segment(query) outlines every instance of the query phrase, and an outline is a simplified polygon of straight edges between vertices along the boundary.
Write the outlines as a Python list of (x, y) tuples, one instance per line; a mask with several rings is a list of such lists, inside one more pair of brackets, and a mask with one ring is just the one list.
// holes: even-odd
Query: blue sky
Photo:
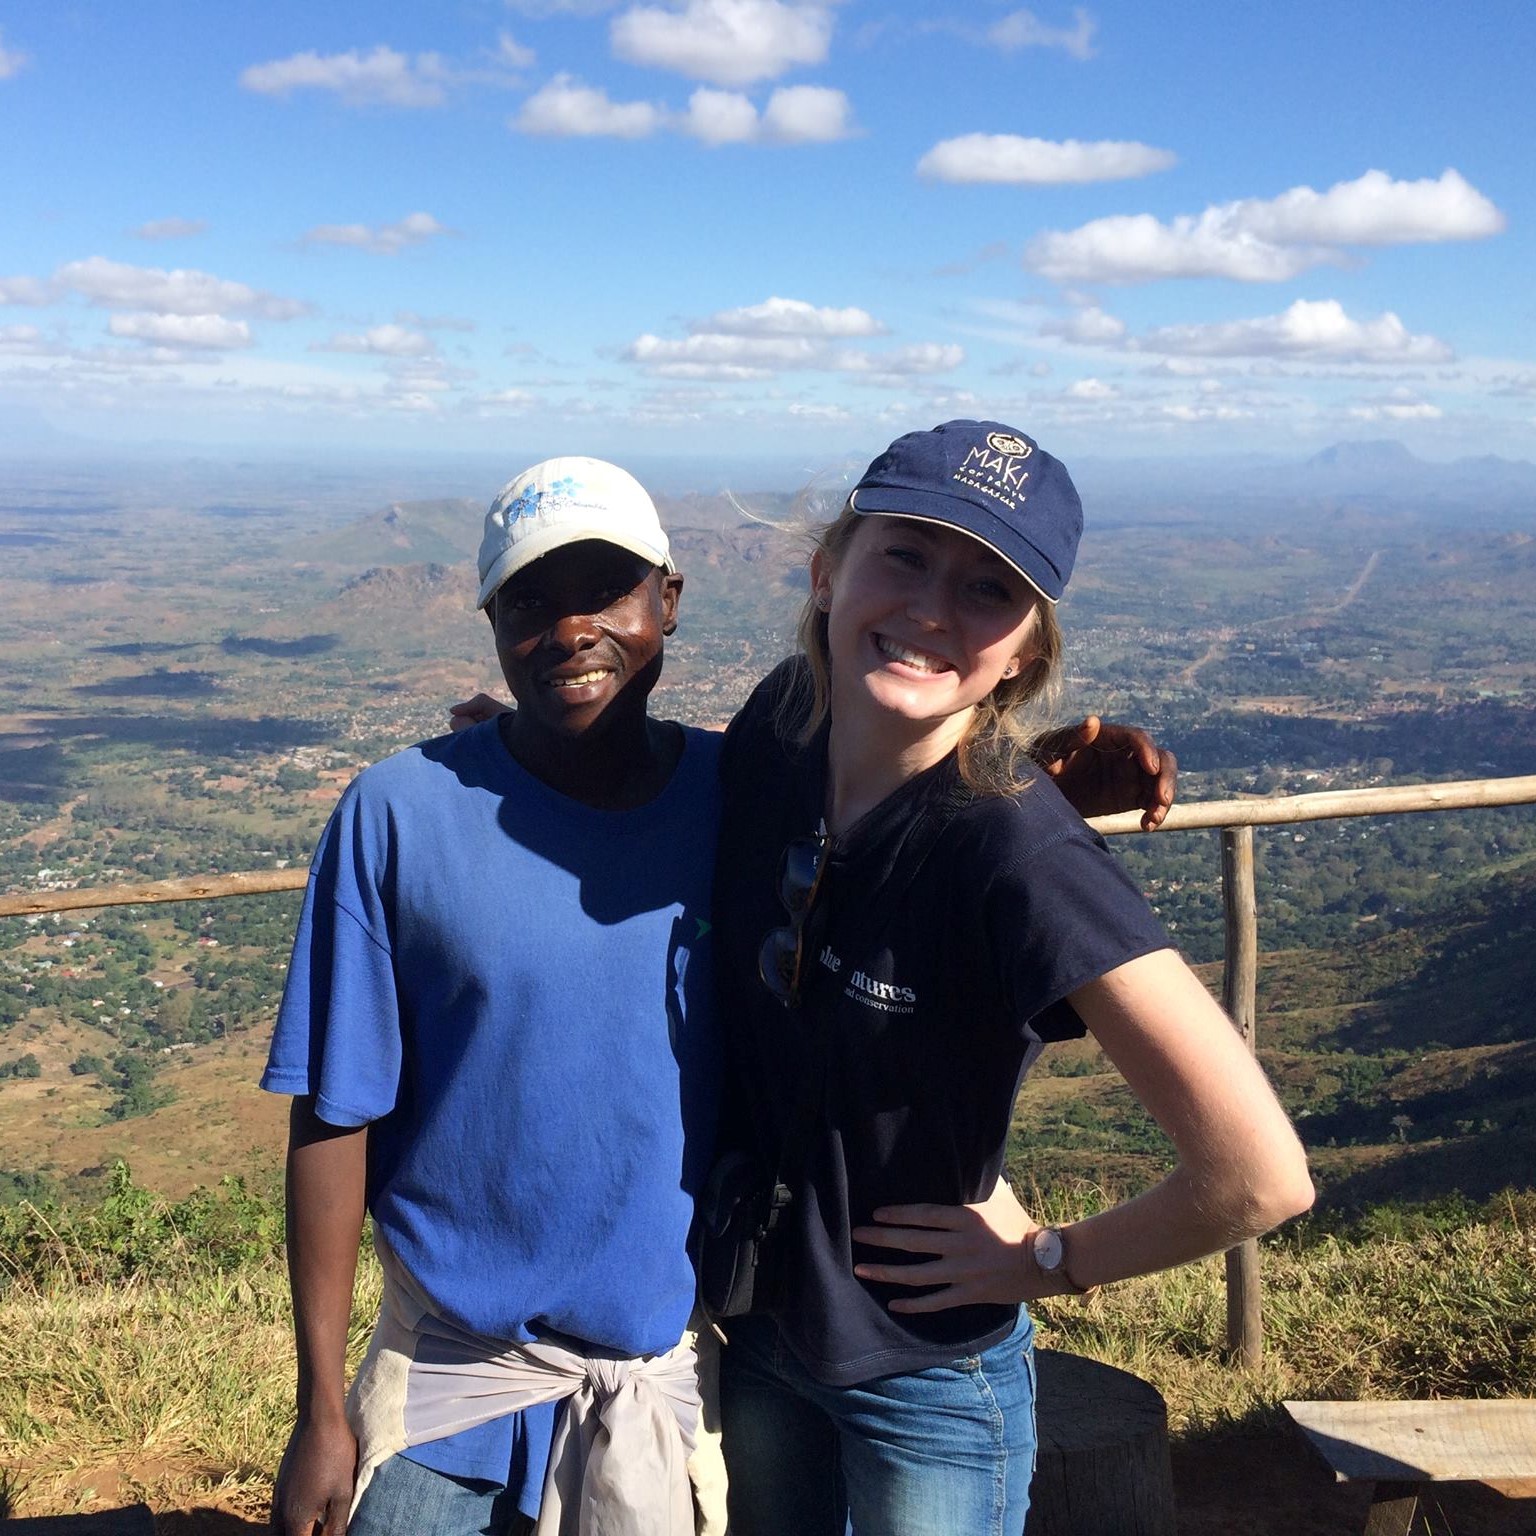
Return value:
[(1447, 10), (1426, 4), (1142, 5), (791, 3), (787, 0), (467, 0), (436, 6), (272, 1), (259, 5), (0, 3), (0, 448), (29, 452), (77, 440), (280, 451), (467, 451), (820, 459), (958, 414), (1003, 418), (1063, 452), (1117, 458), (1247, 451), (1299, 455), (1343, 438), (1397, 437), (1429, 459), (1488, 452), (1536, 458), (1536, 193), (1531, 168), (1536, 10), (1519, 0)]

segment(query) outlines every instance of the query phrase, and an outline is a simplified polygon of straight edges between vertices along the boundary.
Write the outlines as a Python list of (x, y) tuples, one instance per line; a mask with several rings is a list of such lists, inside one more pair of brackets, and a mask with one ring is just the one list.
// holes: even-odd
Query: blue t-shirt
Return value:
[[(649, 805), (623, 812), (599, 811), (559, 795), (514, 762), (493, 722), (411, 748), (364, 771), (339, 803), (315, 856), (263, 1088), (313, 1096), (318, 1117), (341, 1126), (369, 1125), (367, 1200), (377, 1231), (450, 1322), (497, 1339), (524, 1340), (554, 1332), (627, 1357), (671, 1348), (686, 1326), (695, 1290), (685, 1246), (693, 1198), (712, 1157), (720, 1064), (713, 998), (710, 892), (718, 814), (718, 735), (691, 730), (669, 784)], [(460, 1476), (504, 1483), (522, 1424), (502, 1421), (410, 1452), (412, 1458)]]

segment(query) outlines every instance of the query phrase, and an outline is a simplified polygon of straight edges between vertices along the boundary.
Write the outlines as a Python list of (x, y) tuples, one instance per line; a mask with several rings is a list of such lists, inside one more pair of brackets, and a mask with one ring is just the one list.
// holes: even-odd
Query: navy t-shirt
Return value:
[[(555, 1332), (628, 1357), (675, 1346), (689, 1319), (695, 1287), (685, 1247), (694, 1196), (712, 1156), (719, 1074), (710, 920), (718, 794), (719, 735), (691, 730), (669, 784), (650, 804), (628, 811), (600, 811), (565, 798), (525, 771), (505, 750), (495, 721), (411, 748), (364, 771), (339, 803), (316, 853), (263, 1087), (314, 1097), (317, 1115), (334, 1125), (369, 1125), (367, 1201), (377, 1231), (449, 1322), (495, 1339), (522, 1340)], [(407, 1453), (442, 1472), (502, 1483), (522, 1424), (549, 1420), (552, 1410), (533, 1411)]]
[(801, 1008), (786, 1010), (758, 979), (757, 959), (765, 935), (789, 921), (776, 889), (779, 859), (789, 840), (815, 831), (824, 803), (826, 731), (802, 752), (786, 742), (775, 720), (777, 698), (791, 675), (785, 667), (762, 683), (728, 733), (722, 763), (724, 806), (715, 896), (735, 1123), (724, 1134), (749, 1141), (770, 1168), (796, 1108), (802, 1074), (825, 1052), (825, 1096), (789, 1214), (786, 1280), (772, 1310), (790, 1346), (813, 1375), (834, 1386), (929, 1367), (996, 1343), (1015, 1320), (1013, 1309), (988, 1304), (917, 1315), (892, 1315), (886, 1303), (909, 1290), (858, 1280), (854, 1262), (893, 1260), (887, 1251), (854, 1247), (849, 1233), (883, 1204), (921, 1202), (964, 1203), (986, 1198), (999, 1175), (1015, 1094), (1044, 1042), (1083, 1033), (1067, 996), (1132, 958), (1169, 946), (1164, 929), (1103, 844), (1042, 773), (1017, 795), (978, 797), (964, 788), (953, 756), (910, 781), (828, 845), (827, 866), (809, 926)]

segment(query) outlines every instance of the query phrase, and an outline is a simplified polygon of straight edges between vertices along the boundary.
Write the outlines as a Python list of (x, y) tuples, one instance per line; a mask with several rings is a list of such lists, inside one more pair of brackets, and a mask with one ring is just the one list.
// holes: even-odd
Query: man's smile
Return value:
[(552, 675), (544, 679), (545, 686), (561, 689), (570, 689), (583, 687), (601, 682), (612, 674), (612, 668), (599, 667), (572, 674)]

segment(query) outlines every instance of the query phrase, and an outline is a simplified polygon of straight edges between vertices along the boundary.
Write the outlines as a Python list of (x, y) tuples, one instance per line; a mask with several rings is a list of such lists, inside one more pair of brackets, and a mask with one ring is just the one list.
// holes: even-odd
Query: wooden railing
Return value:
[[(1178, 804), (1169, 811), (1160, 831), (1221, 830), (1223, 901), (1225, 918), (1224, 1006), (1251, 1049), (1256, 1049), (1257, 907), (1254, 879), (1254, 827), (1353, 817), (1536, 804), (1536, 775)], [(0, 895), (0, 917), (130, 905), (202, 900), (304, 889), (308, 871), (300, 868), (182, 878), (157, 882)], [(1245, 1369), (1257, 1369), (1262, 1355), (1262, 1313), (1257, 1241), (1248, 1241), (1227, 1254), (1227, 1339), (1230, 1358)], [(1140, 816), (1132, 812), (1092, 819), (1090, 824), (1108, 837), (1140, 831)]]

